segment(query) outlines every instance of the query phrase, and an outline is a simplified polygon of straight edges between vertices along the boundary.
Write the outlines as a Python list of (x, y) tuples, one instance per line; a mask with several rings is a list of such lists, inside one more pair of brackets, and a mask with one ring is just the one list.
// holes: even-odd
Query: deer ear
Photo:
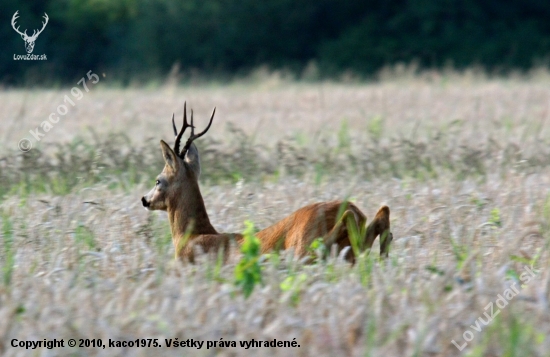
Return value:
[(188, 165), (189, 167), (194, 173), (197, 179), (197, 181), (200, 177), (201, 172), (200, 163), (199, 153), (197, 148), (193, 142), (187, 151), (184, 160)]
[(163, 155), (166, 165), (167, 165), (175, 172), (177, 172), (180, 166), (177, 155), (174, 152), (169, 146), (167, 143), (162, 140), (160, 142)]

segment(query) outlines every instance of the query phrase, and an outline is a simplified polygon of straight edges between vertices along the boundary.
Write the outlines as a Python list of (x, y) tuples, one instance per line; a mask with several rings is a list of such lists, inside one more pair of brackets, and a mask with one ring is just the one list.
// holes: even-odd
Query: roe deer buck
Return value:
[[(201, 133), (194, 134), (193, 113), (191, 109), (191, 124), (188, 124), (186, 114), (186, 104), (184, 104), (183, 128), (177, 133), (173, 115), (172, 121), (176, 139), (173, 150), (162, 140), (160, 141), (162, 152), (165, 162), (165, 166), (161, 174), (157, 177), (155, 187), (141, 199), (143, 206), (150, 210), (160, 210), (167, 211), (171, 228), (172, 238), (176, 257), (188, 258), (190, 262), (194, 262), (194, 247), (199, 246), (206, 252), (218, 252), (220, 248), (224, 250), (224, 261), (228, 258), (229, 250), (230, 234), (219, 234), (214, 228), (210, 222), (199, 187), (198, 182), (200, 175), (200, 161), (198, 151), (193, 141), (206, 133), (212, 124), (215, 112), (215, 107), (208, 125)], [(191, 127), (191, 133), (181, 152), (179, 149), (182, 136), (187, 127)]]
[[(191, 109), (191, 124), (187, 123), (186, 104), (184, 104), (183, 126), (179, 133), (176, 128), (173, 115), (172, 122), (176, 140), (173, 150), (162, 139), (160, 142), (165, 164), (163, 171), (157, 178), (155, 187), (141, 199), (143, 206), (150, 210), (167, 210), (171, 229), (175, 255), (194, 261), (194, 247), (199, 246), (206, 252), (218, 252), (220, 248), (224, 250), (224, 260), (228, 259), (230, 240), (232, 236), (240, 245), (244, 236), (237, 233), (218, 233), (210, 222), (198, 184), (201, 170), (198, 150), (193, 141), (202, 136), (210, 129), (215, 113), (215, 107), (207, 128), (198, 134), (194, 134), (193, 113)], [(315, 238), (322, 237), (327, 248), (336, 243), (339, 252), (351, 244), (348, 224), (352, 223), (360, 234), (358, 245), (362, 249), (370, 249), (377, 235), (381, 237), (380, 255), (387, 257), (393, 236), (390, 230), (389, 211), (388, 206), (382, 206), (371, 223), (365, 227), (367, 218), (353, 203), (342, 201), (333, 201), (311, 204), (301, 208), (280, 221), (257, 233), (261, 243), (261, 252), (265, 253), (274, 249), (285, 249), (294, 248), (297, 255), (302, 257), (308, 254), (308, 248)], [(182, 135), (189, 126), (192, 132), (181, 152), (179, 150)], [(350, 250), (345, 258), (354, 262), (354, 252)]]

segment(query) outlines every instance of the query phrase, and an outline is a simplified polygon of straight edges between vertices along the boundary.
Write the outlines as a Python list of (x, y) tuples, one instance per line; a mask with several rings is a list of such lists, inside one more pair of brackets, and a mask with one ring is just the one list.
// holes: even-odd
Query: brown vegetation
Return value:
[[(107, 356), (192, 355), (354, 355), (418, 356), (513, 355), (545, 356), (550, 349), (548, 308), (550, 272), (550, 149), (548, 120), (549, 76), (544, 73), (531, 81), (511, 79), (479, 79), (475, 76), (398, 79), (376, 84), (290, 84), (271, 77), (260, 83), (124, 90), (93, 88), (26, 156), (17, 151), (17, 141), (41, 123), (62, 101), (67, 90), (0, 91), (0, 188), (2, 195), (0, 206), (0, 354), (8, 356), (26, 355), (29, 351), (10, 347), (10, 341), (62, 338), (132, 340), (146, 338), (213, 341), (288, 340), (296, 339), (300, 348), (255, 348), (251, 353), (239, 347), (193, 350), (185, 348), (70, 348), (33, 351), (38, 354)], [(389, 259), (379, 260), (377, 254), (359, 255), (353, 267), (335, 254), (306, 265), (287, 253), (265, 255), (260, 261), (262, 280), (247, 300), (234, 285), (234, 264), (218, 265), (198, 256), (196, 265), (174, 262), (168, 218), (163, 212), (146, 212), (138, 198), (151, 186), (163, 165), (157, 139), (173, 137), (164, 121), (166, 108), (180, 108), (184, 99), (193, 104), (196, 114), (207, 112), (213, 102), (217, 104), (216, 124), (199, 144), (204, 166), (200, 181), (207, 212), (217, 232), (242, 232), (246, 219), (266, 228), (304, 206), (345, 199), (367, 212), (381, 204), (391, 207), (391, 231), (395, 234)], [(520, 291), (480, 333), (470, 327), (514, 281)], [(475, 337), (461, 353), (451, 342), (463, 343), (466, 329)], [(526, 266), (536, 275), (528, 284), (517, 284)], [(371, 249), (378, 251), (380, 243), (377, 239)], [(95, 132), (82, 130), (91, 125)]]

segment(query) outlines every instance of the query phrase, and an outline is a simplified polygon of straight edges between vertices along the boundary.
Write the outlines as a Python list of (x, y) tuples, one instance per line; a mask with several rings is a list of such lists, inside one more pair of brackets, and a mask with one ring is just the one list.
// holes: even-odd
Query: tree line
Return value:
[[(89, 70), (108, 72), (123, 81), (149, 79), (166, 75), (177, 62), (183, 70), (195, 70), (205, 74), (240, 74), (262, 65), (299, 72), (313, 59), (317, 65), (320, 76), (334, 76), (348, 70), (367, 78), (385, 65), (416, 60), (423, 68), (436, 68), (451, 64), (456, 68), (479, 65), (493, 71), (530, 68), (534, 65), (546, 64), (550, 50), (550, 2), (537, 0), (437, 0), (347, 0), (111, 0), (48, 0), (40, 2), (28, 0), (2, 0), (0, 39), (3, 51), (0, 61), (0, 82), (7, 84), (65, 83), (79, 78)], [(41, 27), (44, 13), (48, 13), (49, 23), (37, 39), (33, 54), (47, 54), (47, 61), (14, 60), (14, 54), (26, 54), (24, 43), (10, 24), (13, 15), (18, 10), (17, 25), (29, 34)]]

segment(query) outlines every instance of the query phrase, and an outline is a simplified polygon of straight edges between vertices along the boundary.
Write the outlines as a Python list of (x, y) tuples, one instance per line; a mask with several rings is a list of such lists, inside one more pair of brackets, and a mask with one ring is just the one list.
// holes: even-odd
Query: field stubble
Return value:
[[(507, 80), (472, 82), (465, 79), (455, 84), (417, 80), (364, 85), (274, 83), (193, 88), (164, 87), (153, 90), (95, 88), (27, 154), (16, 152), (17, 142), (54, 110), (65, 91), (5, 91), (0, 93), (3, 155), (0, 159), (1, 229), (0, 350), (4, 355), (21, 355), (29, 352), (10, 347), (11, 339), (95, 338), (125, 340), (140, 338), (168, 338), (235, 341), (297, 338), (300, 348), (255, 349), (259, 355), (460, 355), (451, 340), (464, 343), (463, 335), (510, 284), (518, 280), (526, 265), (537, 274), (489, 325), (483, 325), (463, 352), (473, 355), (545, 355), (550, 348), (548, 302), (550, 279), (548, 240), (550, 236), (550, 158), (547, 122), (550, 87), (544, 84)], [(210, 133), (198, 143), (203, 170), (201, 188), (210, 217), (218, 231), (242, 232), (246, 218), (263, 228), (308, 203), (349, 197), (371, 218), (382, 203), (390, 206), (394, 241), (388, 261), (379, 262), (376, 253), (362, 258), (353, 268), (333, 256), (325, 262), (304, 266), (285, 253), (263, 260), (263, 281), (246, 300), (233, 283), (234, 263), (223, 267), (207, 261), (191, 266), (174, 261), (168, 223), (164, 213), (144, 211), (138, 199), (149, 190), (163, 165), (158, 140), (173, 138), (169, 121), (172, 111), (181, 114), (184, 99), (195, 111), (196, 122), (203, 123), (213, 105), (218, 113)], [(56, 355), (82, 354), (146, 356), (153, 352), (147, 349), (64, 349), (50, 351)], [(194, 349), (193, 355), (243, 355), (244, 348)], [(180, 355), (191, 350), (162, 348), (163, 355)]]

